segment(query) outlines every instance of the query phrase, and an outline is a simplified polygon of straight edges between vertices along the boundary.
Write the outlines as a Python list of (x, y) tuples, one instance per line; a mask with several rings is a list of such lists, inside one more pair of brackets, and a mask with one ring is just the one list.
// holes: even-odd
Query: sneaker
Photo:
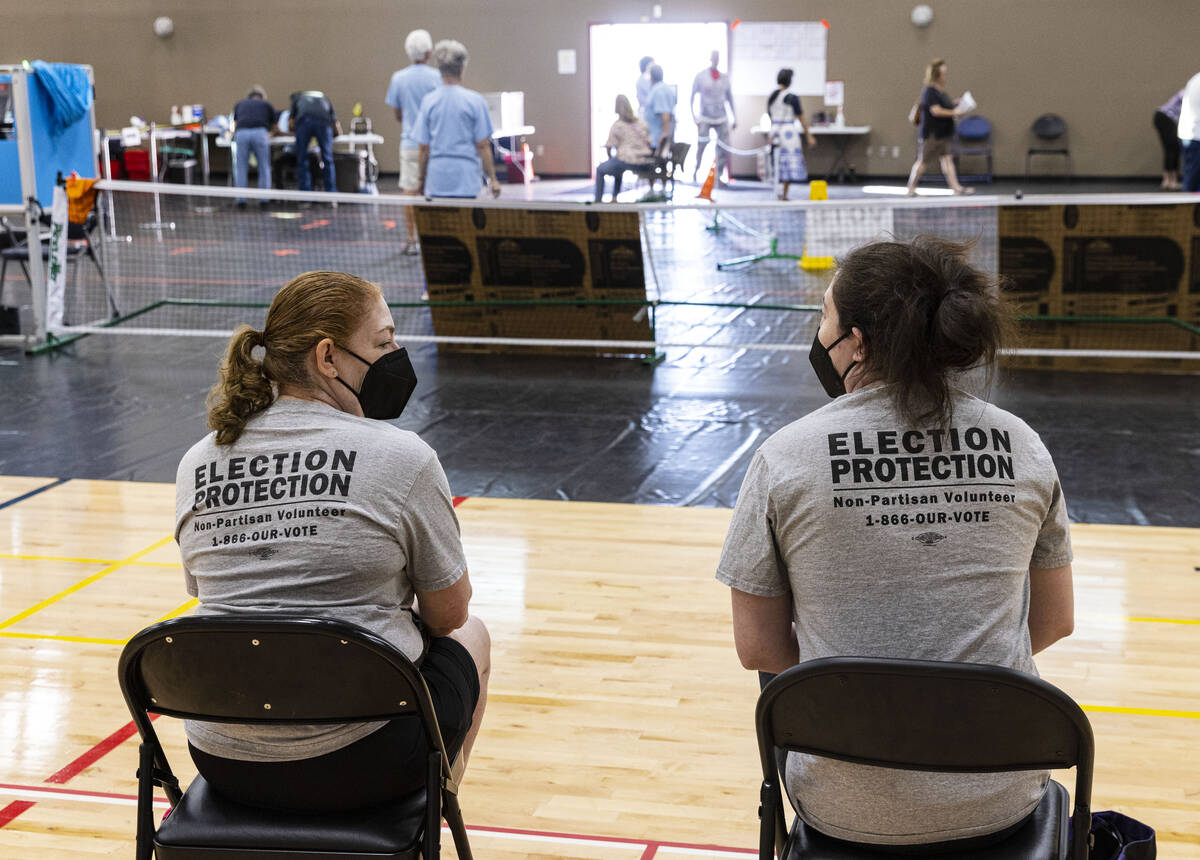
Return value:
[(240, 210), (245, 210), (247, 207), (247, 200), (238, 200), (235, 204), (236, 208)]
[(407, 256), (417, 256), (419, 253), (419, 245), (415, 242), (406, 242), (402, 249), (402, 255)]

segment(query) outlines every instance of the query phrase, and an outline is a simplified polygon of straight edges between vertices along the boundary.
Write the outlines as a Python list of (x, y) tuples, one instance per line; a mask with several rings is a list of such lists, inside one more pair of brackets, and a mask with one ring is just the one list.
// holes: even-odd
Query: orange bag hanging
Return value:
[(68, 218), (71, 223), (78, 224), (83, 224), (95, 205), (96, 191), (94, 186), (98, 179), (90, 178), (82, 178), (73, 174), (66, 179), (66, 188), (69, 206)]

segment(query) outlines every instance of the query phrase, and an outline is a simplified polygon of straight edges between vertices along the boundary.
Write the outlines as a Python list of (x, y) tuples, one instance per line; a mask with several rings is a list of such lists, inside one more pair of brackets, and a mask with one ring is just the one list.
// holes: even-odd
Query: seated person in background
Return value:
[[(1031, 656), (1073, 631), (1072, 561), (1066, 505), (1053, 462), (1038, 435), (1017, 417), (957, 389), (954, 376), (974, 366), (990, 367), (1010, 324), (994, 281), (965, 261), (966, 247), (921, 237), (911, 243), (881, 242), (854, 249), (844, 261), (827, 291), (810, 356), (816, 375), (833, 401), (771, 436), (755, 454), (742, 484), (716, 577), (731, 588), (735, 644), (744, 667), (775, 674), (801, 662), (834, 655), (986, 663), (1038, 674)], [(1041, 800), (1049, 773), (934, 773), (874, 767), (793, 753), (788, 756), (785, 785), (803, 821), (828, 836), (878, 849), (969, 850), (975, 842), (1000, 841), (1020, 826)]]
[[(337, 272), (310, 272), (295, 278), (274, 297), (262, 332), (243, 325), (233, 335), (209, 399), (209, 434), (188, 451), (177, 470), (177, 536), (188, 590), (200, 600), (199, 614), (282, 613), (351, 621), (386, 639), (421, 667), (450, 756), (469, 753), (483, 714), (490, 663), (488, 630), (467, 611), (472, 592), (449, 488), (436, 454), (414, 434), (386, 423), (399, 415), (416, 380), (405, 351), (397, 348), (391, 314), (377, 285)], [(186, 722), (190, 751), (198, 769), (216, 791), (244, 803), (282, 810), (330, 812), (380, 804), (402, 797), (424, 782), (427, 748), (417, 719), (409, 716), (385, 723), (289, 726)], [(256, 525), (264, 515), (272, 525)]]
[(616, 201), (621, 189), (623, 173), (627, 170), (634, 170), (652, 162), (649, 131), (646, 123), (635, 115), (630, 102), (625, 95), (617, 95), (614, 108), (619, 117), (611, 126), (606, 145), (609, 158), (596, 169), (595, 202), (600, 202), (603, 195), (605, 177), (611, 175), (614, 179), (612, 201)]
[(321, 91), (312, 90), (293, 93), (290, 99), (289, 116), (290, 129), (295, 133), (295, 151), (297, 155), (296, 172), (298, 190), (312, 191), (312, 180), (307, 159), (301, 156), (307, 152), (310, 141), (315, 139), (323, 165), (324, 191), (331, 192), (336, 191), (336, 175), (332, 148), (334, 135), (344, 133), (331, 103)]
[[(257, 161), (258, 186), (261, 190), (272, 188), (270, 135), (276, 124), (277, 113), (266, 97), (266, 93), (263, 87), (255, 85), (250, 90), (246, 98), (236, 104), (233, 113), (234, 130), (233, 138), (236, 149), (235, 174), (235, 186), (247, 188), (248, 180), (249, 158), (252, 153)], [(245, 207), (246, 201), (243, 197), (236, 201), (239, 207)], [(260, 205), (265, 206), (269, 201), (260, 200)]]
[(492, 125), (486, 102), (480, 94), (462, 86), (462, 78), (469, 58), (465, 46), (455, 40), (442, 40), (434, 46), (433, 61), (440, 73), (444, 85), (427, 94), (422, 101), (414, 131), (419, 147), (419, 193), (432, 197), (476, 198), (480, 192), (485, 171), (493, 198), (500, 195), (491, 146)]

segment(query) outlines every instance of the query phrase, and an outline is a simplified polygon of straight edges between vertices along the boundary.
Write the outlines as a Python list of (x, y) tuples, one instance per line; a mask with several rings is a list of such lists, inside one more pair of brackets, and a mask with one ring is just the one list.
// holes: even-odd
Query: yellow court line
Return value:
[(1108, 713), (1128, 715), (1175, 717), (1179, 718), (1200, 719), (1200, 711), (1194, 711), (1159, 709), (1092, 705), (1081, 705), (1082, 710), (1089, 712)]
[(100, 638), (60, 635), (23, 633), (12, 631), (0, 630), (0, 638), (61, 641), (74, 643), (124, 646), (128, 640), (108, 639)]
[(1200, 625), (1200, 620), (1192, 619), (1165, 618), (1153, 617), (1130, 617), (1125, 620), (1132, 622), (1163, 623), (1189, 625)]
[(179, 616), (189, 611), (200, 603), (198, 598), (192, 598), (171, 612), (161, 617), (154, 622), (156, 624)]
[(117, 570), (128, 565), (173, 540), (173, 534), (168, 536), (122, 560), (114, 563), (58, 593), (34, 605), (1, 623), (0, 630), (7, 628), (25, 619)]
[[(120, 560), (94, 558), (24, 554), (0, 553), (0, 559), (62, 562), (71, 563), (111, 565), (119, 563)], [(126, 563), (131, 566), (162, 567), (182, 567), (180, 562), (156, 562), (134, 561)]]
[[(80, 636), (28, 633), (0, 630), (0, 638), (6, 638), (59, 641), (75, 643), (123, 646), (130, 640), (126, 639), (114, 639)], [(198, 599), (193, 598), (152, 623), (157, 623), (177, 617), (187, 612), (199, 604)]]

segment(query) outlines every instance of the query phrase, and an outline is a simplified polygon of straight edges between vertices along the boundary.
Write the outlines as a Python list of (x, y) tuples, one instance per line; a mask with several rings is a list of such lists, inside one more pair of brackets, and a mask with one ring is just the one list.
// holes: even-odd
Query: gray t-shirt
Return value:
[[(424, 642), (410, 612), (415, 588), (433, 592), (455, 584), (467, 568), (448, 484), (435, 452), (414, 434), (381, 421), (356, 417), (321, 403), (287, 398), (250, 419), (242, 436), (231, 446), (217, 446), (211, 433), (192, 447), (177, 469), (176, 539), (180, 547), (187, 591), (201, 600), (198, 614), (288, 613), (332, 618), (358, 624), (386, 639), (413, 660), (423, 654)], [(276, 726), (249, 726), (188, 721), (185, 729), (192, 744), (211, 755), (254, 761), (296, 760), (329, 753), (365, 736), (383, 724)]]
[[(1036, 674), (1027, 624), (1031, 569), (1060, 567), (1072, 560), (1066, 506), (1053, 462), (1037, 434), (1017, 417), (955, 389), (952, 426), (944, 430), (909, 425), (894, 406), (890, 386), (876, 384), (841, 397), (774, 434), (756, 452), (742, 485), (717, 572), (718, 581), (754, 596), (792, 595), (800, 661), (835, 656), (859, 656), (987, 663)], [(810, 825), (831, 836), (863, 843), (912, 844), (958, 839), (993, 832), (1021, 819), (1041, 800), (1048, 773), (946, 774), (873, 767), (790, 753), (786, 781), (800, 814)]]
[(693, 101), (696, 93), (700, 93), (699, 117), (702, 122), (719, 125), (729, 122), (725, 105), (730, 99), (730, 80), (728, 75), (722, 74), (713, 79), (710, 68), (706, 68), (695, 75), (693, 86)]

